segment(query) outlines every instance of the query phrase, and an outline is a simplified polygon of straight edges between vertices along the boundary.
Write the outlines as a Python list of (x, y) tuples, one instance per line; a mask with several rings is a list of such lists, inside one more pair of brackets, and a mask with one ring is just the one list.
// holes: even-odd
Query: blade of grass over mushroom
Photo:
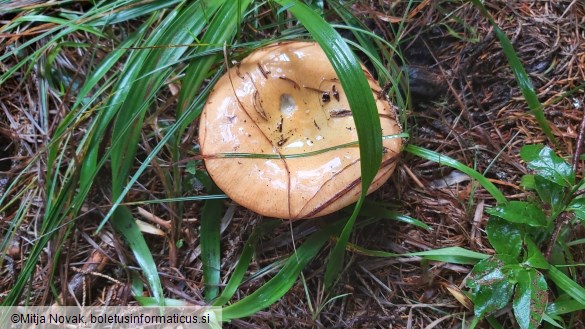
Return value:
[(336, 222), (328, 225), (312, 235), (304, 241), (288, 259), (280, 271), (270, 280), (251, 294), (235, 303), (223, 308), (222, 317), (224, 321), (227, 321), (248, 316), (268, 307), (279, 299), (294, 285), (303, 269), (318, 253), (329, 238), (330, 234), (337, 234), (343, 222)]
[(445, 155), (413, 145), (408, 144), (405, 148), (404, 151), (425, 159), (454, 168), (470, 176), (478, 181), (492, 196), (498, 203), (506, 203), (507, 200), (500, 190), (482, 174), (471, 168)]
[[(207, 157), (224, 158), (251, 158), (274, 159), (279, 159), (300, 158), (312, 156), (320, 154), (327, 152), (349, 147), (355, 147), (359, 146), (359, 142), (355, 141), (355, 142), (346, 143), (324, 148), (319, 150), (306, 152), (302, 153), (286, 154), (276, 154), (254, 153), (219, 153)], [(409, 138), (409, 134), (405, 133), (399, 133), (401, 134), (390, 135), (384, 136), (383, 139), (398, 138)]]
[(382, 138), (380, 121), (373, 96), (358, 60), (351, 50), (336, 31), (318, 14), (301, 2), (296, 0), (274, 0), (282, 6), (292, 5), (288, 10), (300, 21), (322, 48), (329, 59), (336, 72), (346, 94), (356, 126), (359, 142), (362, 192), (356, 204), (354, 212), (347, 222), (345, 227), (336, 245), (333, 249), (327, 263), (325, 278), (326, 287), (331, 287), (341, 270), (344, 260), (345, 247), (357, 216), (368, 189), (380, 167), (382, 156)]
[(513, 72), (520, 89), (531, 111), (538, 123), (540, 127), (551, 143), (558, 147), (558, 142), (553, 134), (548, 121), (545, 117), (542, 106), (537, 96), (533, 85), (512, 44), (504, 32), (499, 27), (480, 0), (472, 0), (472, 2), (480, 11), (484, 17), (488, 19), (494, 30), (502, 46), (504, 53)]

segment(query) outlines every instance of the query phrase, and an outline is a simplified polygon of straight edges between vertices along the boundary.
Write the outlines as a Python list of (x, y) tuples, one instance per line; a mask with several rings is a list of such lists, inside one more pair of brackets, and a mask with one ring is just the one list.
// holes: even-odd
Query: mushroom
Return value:
[[(361, 192), (361, 178), (359, 149), (356, 144), (352, 147), (335, 147), (358, 140), (354, 121), (346, 96), (333, 68), (320, 46), (314, 42), (281, 42), (256, 50), (221, 77), (211, 92), (201, 116), (199, 131), (200, 146), (207, 170), (216, 184), (235, 202), (264, 216), (296, 220), (327, 215), (357, 201)], [(382, 89), (365, 67), (362, 67), (375, 98), (382, 127), (382, 135), (393, 135), (401, 132), (394, 110), (382, 93)], [(382, 165), (368, 191), (370, 193), (379, 188), (393, 172), (402, 142), (400, 138), (384, 139)], [(233, 157), (234, 153), (255, 155)]]

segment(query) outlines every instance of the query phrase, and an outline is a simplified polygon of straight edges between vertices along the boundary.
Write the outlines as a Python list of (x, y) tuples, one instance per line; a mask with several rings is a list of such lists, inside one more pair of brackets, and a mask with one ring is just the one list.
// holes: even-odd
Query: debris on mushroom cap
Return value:
[[(289, 155), (312, 152), (357, 141), (357, 134), (352, 114), (346, 96), (334, 70), (320, 46), (313, 42), (285, 42), (271, 45), (255, 51), (221, 77), (212, 91), (202, 113), (199, 130), (200, 146), (207, 170), (214, 181), (228, 196), (241, 205), (265, 216), (292, 219), (309, 218), (326, 215), (357, 201), (361, 192), (359, 147), (345, 147), (300, 157), (285, 157)], [(394, 110), (382, 94), (381, 88), (367, 70), (363, 68), (375, 98), (382, 127), (382, 136), (397, 134), (401, 132)], [(368, 191), (370, 193), (380, 187), (393, 172), (402, 141), (398, 137), (383, 140), (384, 151), (381, 168)], [(220, 156), (226, 153), (265, 154), (271, 156), (227, 158)]]

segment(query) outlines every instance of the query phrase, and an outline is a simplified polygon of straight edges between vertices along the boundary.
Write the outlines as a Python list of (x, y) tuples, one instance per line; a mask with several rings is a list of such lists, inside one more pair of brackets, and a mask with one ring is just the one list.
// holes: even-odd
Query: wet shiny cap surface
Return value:
[[(285, 42), (271, 45), (255, 51), (221, 77), (212, 91), (202, 113), (199, 130), (199, 139), (207, 170), (214, 181), (227, 195), (240, 205), (266, 216), (290, 219), (311, 218), (328, 214), (357, 201), (361, 191), (359, 147), (346, 147), (301, 157), (286, 157), (292, 155), (317, 151), (357, 141), (357, 132), (345, 94), (330, 63), (319, 45), (313, 42)], [(400, 134), (395, 113), (385, 98), (378, 97), (381, 88), (364, 69), (377, 104), (383, 135)], [(395, 159), (400, 149), (401, 138), (383, 140), (384, 151), (381, 168), (368, 192), (372, 192), (387, 180), (395, 166)], [(243, 153), (268, 155), (260, 158), (221, 158), (224, 153)]]

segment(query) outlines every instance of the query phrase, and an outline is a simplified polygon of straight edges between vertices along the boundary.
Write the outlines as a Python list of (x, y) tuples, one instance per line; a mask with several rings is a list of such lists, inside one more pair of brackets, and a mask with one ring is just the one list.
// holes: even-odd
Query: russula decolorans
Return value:
[[(308, 153), (357, 141), (357, 132), (346, 96), (333, 68), (320, 46), (313, 42), (282, 42), (256, 50), (220, 78), (210, 94), (201, 116), (199, 131), (200, 146), (207, 170), (216, 184), (238, 204), (265, 216), (292, 219), (308, 218), (326, 215), (357, 201), (361, 192), (359, 147), (345, 147), (300, 157), (287, 157), (287, 155)], [(395, 112), (382, 94), (382, 89), (367, 70), (363, 68), (376, 101), (382, 128), (382, 136), (401, 133)], [(402, 143), (401, 138), (390, 138), (383, 141), (384, 150), (381, 168), (369, 189), (368, 194), (380, 187), (395, 169), (395, 161)], [(224, 157), (226, 153), (256, 154), (254, 157)]]

